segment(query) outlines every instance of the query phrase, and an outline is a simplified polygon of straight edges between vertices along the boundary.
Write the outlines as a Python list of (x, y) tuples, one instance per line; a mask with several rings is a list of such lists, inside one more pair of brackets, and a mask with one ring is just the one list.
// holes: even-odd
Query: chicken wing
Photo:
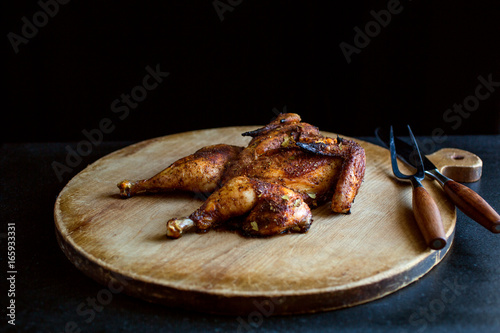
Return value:
[(337, 181), (331, 204), (331, 208), (334, 212), (343, 213), (348, 213), (364, 178), (366, 163), (365, 151), (360, 145), (353, 141), (339, 138), (335, 139), (325, 137), (316, 139), (314, 142), (301, 142), (297, 143), (299, 147), (319, 155), (330, 156), (337, 158), (340, 157), (342, 160), (341, 170)]

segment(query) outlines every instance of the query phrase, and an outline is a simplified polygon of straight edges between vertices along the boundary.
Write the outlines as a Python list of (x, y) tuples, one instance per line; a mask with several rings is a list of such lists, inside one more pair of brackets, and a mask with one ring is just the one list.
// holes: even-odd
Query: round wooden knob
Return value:
[(480, 179), (482, 174), (482, 160), (476, 155), (470, 152), (464, 150), (453, 148), (444, 148), (426, 156), (437, 168), (445, 176), (459, 182), (474, 182)]

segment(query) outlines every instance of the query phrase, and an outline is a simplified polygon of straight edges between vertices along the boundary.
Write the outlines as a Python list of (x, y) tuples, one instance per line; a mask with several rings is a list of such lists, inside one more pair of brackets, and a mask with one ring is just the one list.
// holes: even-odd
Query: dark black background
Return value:
[[(339, 46), (341, 42), (353, 43), (355, 26), (362, 28), (373, 19), (369, 11), (386, 9), (388, 1), (307, 2), (243, 0), (220, 20), (212, 1), (164, 1), (152, 2), (110, 1), (73, 1), (59, 7), (59, 12), (15, 53), (7, 35), (9, 31), (21, 35), (23, 15), (32, 23), (34, 14), (42, 9), (36, 1), (11, 1), (2, 3), (2, 20), (4, 24), (4, 51), (7, 55), (4, 90), (2, 141), (6, 142), (47, 141), (77, 141), (85, 139), (81, 130), (96, 128), (102, 118), (110, 118), (115, 126), (113, 131), (105, 135), (105, 140), (139, 140), (194, 129), (240, 125), (264, 124), (274, 117), (276, 110), (299, 113), (304, 120), (327, 130), (351, 136), (373, 135), (374, 128), (381, 125), (410, 123), (417, 135), (431, 135), (434, 129), (442, 128), (446, 134), (500, 134), (500, 92), (496, 91), (455, 129), (442, 118), (445, 111), (474, 93), (480, 75), (500, 82), (500, 11), (494, 5), (497, 1), (401, 1), (402, 13), (392, 16), (391, 22), (358, 54), (352, 55), (352, 62), (348, 64)], [(111, 102), (141, 83), (147, 66), (156, 67), (171, 74), (122, 120), (111, 109)]]

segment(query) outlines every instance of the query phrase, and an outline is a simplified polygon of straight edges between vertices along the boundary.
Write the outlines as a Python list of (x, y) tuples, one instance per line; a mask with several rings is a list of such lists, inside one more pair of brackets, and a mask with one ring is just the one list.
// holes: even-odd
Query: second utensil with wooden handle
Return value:
[[(426, 174), (439, 182), (448, 196), (457, 207), (468, 216), (488, 230), (493, 233), (500, 233), (500, 215), (478, 194), (471, 189), (447, 177), (440, 172), (436, 166), (440, 159), (451, 158), (455, 159), (455, 154), (460, 153), (459, 157), (467, 159), (467, 155), (473, 155), (467, 152), (454, 149), (443, 149), (427, 157), (422, 156), (423, 166)], [(407, 164), (416, 167), (417, 160), (414, 155), (414, 150), (412, 146), (397, 138), (393, 138), (398, 147), (398, 157)], [(456, 172), (448, 176), (458, 181), (462, 181), (466, 182), (475, 181), (480, 178), (480, 169), (477, 168), (478, 163), (473, 161), (475, 166), (471, 172), (467, 172), (468, 177), (463, 177), (463, 174)], [(375, 133), (378, 139), (387, 147), (390, 145), (390, 140), (384, 131), (377, 129)], [(459, 166), (454, 166), (448, 170), (460, 170)], [(476, 160), (480, 160), (475, 155)], [(471, 169), (470, 166), (465, 169)]]

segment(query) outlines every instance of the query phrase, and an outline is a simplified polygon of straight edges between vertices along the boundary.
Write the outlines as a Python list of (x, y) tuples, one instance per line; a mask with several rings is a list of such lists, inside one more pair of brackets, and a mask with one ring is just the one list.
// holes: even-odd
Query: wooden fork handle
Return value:
[(446, 193), (457, 207), (468, 216), (493, 233), (500, 233), (500, 215), (479, 195), (476, 192), (465, 186), (452, 180), (450, 180), (444, 183), (443, 187)]
[(420, 230), (429, 248), (436, 250), (440, 250), (446, 246), (446, 237), (439, 209), (433, 199), (423, 186), (418, 186), (413, 188), (413, 212)]

